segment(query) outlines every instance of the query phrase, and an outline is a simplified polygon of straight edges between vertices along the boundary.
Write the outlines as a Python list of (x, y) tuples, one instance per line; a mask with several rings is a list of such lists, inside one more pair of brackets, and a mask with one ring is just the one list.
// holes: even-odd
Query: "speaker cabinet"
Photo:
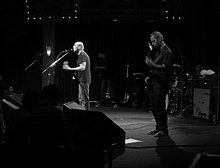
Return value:
[(121, 128), (119, 126), (103, 113), (99, 111), (90, 111), (71, 108), (69, 108), (65, 105), (64, 104), (63, 109), (64, 114), (66, 114), (70, 124), (71, 129), (70, 131), (71, 133), (70, 138), (73, 143), (73, 146), (77, 148), (96, 149), (122, 148), (125, 146), (125, 131)]
[(22, 107), (22, 95), (21, 95), (17, 93), (14, 93), (6, 95), (6, 99), (20, 108)]
[(198, 153), (193, 161), (189, 167), (190, 168), (215, 168), (220, 167), (220, 161), (219, 163), (220, 155), (213, 154), (199, 153)]
[(193, 93), (193, 101), (194, 105), (193, 110), (193, 116), (206, 119), (209, 119), (210, 105), (210, 99), (211, 91), (210, 89), (202, 88), (194, 88)]

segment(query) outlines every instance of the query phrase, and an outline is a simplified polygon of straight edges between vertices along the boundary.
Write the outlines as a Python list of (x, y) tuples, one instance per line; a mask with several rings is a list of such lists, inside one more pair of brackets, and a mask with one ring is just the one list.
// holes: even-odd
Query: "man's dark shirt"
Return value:
[(165, 68), (153, 68), (152, 71), (152, 75), (153, 79), (156, 79), (164, 81), (169, 81), (170, 77), (170, 70), (173, 63), (173, 56), (172, 52), (169, 48), (168, 46), (164, 46), (161, 50), (156, 52), (156, 54), (155, 58), (154, 63), (162, 65), (163, 64), (167, 67)]
[(83, 51), (79, 54), (77, 62), (77, 66), (80, 66), (78, 65), (84, 62), (86, 62), (86, 69), (83, 71), (78, 71), (78, 73), (79, 81), (83, 83), (83, 82), (87, 82), (91, 83), (91, 78), (90, 63), (90, 59), (87, 53)]

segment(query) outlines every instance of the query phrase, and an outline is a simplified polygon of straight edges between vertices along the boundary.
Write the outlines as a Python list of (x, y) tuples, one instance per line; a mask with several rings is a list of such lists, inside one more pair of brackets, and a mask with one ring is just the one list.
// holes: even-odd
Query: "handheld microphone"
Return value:
[(149, 49), (152, 51), (153, 49), (152, 45), (148, 42)]

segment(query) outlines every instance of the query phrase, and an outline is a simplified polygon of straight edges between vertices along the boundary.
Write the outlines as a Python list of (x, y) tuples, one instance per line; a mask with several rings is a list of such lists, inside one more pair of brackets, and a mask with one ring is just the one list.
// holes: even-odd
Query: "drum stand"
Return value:
[(172, 114), (174, 113), (175, 115), (178, 111), (178, 107), (179, 109), (178, 104), (178, 86), (177, 88), (178, 84), (178, 77), (176, 75), (176, 68), (180, 66), (178, 65), (173, 64), (175, 65), (173, 65), (174, 69), (174, 75), (173, 73), (174, 82), (171, 87), (171, 89), (173, 92), (172, 97), (173, 95), (173, 102), (170, 107), (171, 113)]
[(184, 113), (185, 109), (183, 109), (183, 90), (184, 76), (184, 71), (183, 67), (184, 63), (184, 59), (185, 59), (181, 50), (180, 46), (179, 45), (179, 49), (181, 57), (181, 67), (180, 65), (181, 69), (181, 75), (180, 90), (180, 100), (181, 98), (180, 103), (180, 111), (178, 116), (176, 117), (183, 118), (185, 117), (185, 111)]

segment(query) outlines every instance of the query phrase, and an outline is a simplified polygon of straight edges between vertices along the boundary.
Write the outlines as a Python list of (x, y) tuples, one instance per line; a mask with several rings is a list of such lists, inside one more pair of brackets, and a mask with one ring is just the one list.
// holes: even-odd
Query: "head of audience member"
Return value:
[(58, 86), (54, 84), (51, 84), (47, 85), (43, 88), (41, 96), (41, 101), (47, 102), (48, 103), (54, 106), (56, 106), (60, 103), (61, 99), (61, 92)]
[(25, 92), (22, 99), (22, 107), (25, 112), (29, 112), (35, 107), (36, 107), (39, 102), (39, 95), (36, 91), (32, 90), (29, 90)]

